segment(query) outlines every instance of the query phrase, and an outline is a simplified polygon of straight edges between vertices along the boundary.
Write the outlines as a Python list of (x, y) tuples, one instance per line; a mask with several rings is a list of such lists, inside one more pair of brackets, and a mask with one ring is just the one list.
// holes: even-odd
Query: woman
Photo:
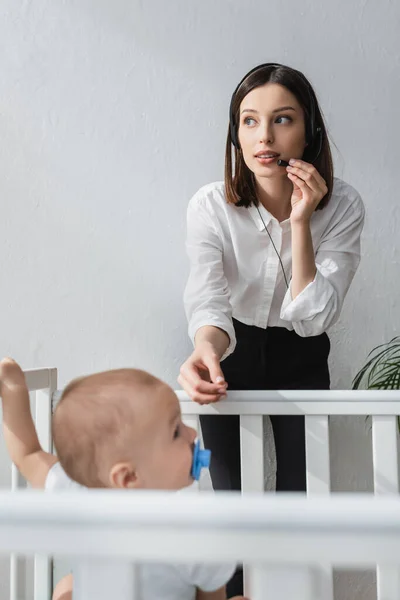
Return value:
[[(251, 70), (239, 84), (232, 97), (226, 150), (225, 181), (204, 186), (189, 202), (187, 226), (187, 246), (191, 268), (184, 299), (194, 351), (182, 366), (178, 381), (194, 401), (202, 404), (219, 401), (231, 389), (330, 389), (328, 362), (330, 343), (326, 331), (339, 317), (345, 297), (360, 261), (360, 239), (364, 218), (363, 202), (356, 190), (333, 176), (332, 159), (326, 129), (314, 90), (303, 74), (286, 66), (268, 63)], [(211, 475), (215, 489), (240, 489), (240, 453), (238, 416), (202, 416), (201, 423), (205, 445), (213, 451)], [(272, 416), (272, 423), (277, 459), (277, 491), (305, 491), (306, 484), (304, 418), (300, 416)]]

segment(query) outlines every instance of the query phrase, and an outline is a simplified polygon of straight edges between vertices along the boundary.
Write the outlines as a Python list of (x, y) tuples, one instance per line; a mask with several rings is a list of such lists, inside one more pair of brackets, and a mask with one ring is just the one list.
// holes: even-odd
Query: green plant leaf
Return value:
[(368, 359), (366, 363), (355, 376), (353, 380), (353, 389), (359, 389), (365, 382), (367, 389), (398, 389), (400, 385), (395, 375), (397, 373), (400, 378), (400, 336), (396, 336), (389, 342), (375, 347), (368, 355)]

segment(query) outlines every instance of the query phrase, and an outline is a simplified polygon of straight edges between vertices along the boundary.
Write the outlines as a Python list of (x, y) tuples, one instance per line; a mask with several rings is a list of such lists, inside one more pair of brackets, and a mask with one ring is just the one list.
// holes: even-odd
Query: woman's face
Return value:
[(238, 135), (244, 161), (249, 169), (255, 174), (256, 178), (270, 177), (286, 177), (286, 170), (276, 164), (279, 158), (289, 161), (290, 158), (302, 158), (306, 144), (304, 113), (302, 108), (294, 95), (282, 85), (274, 83), (268, 83), (254, 89), (245, 96), (240, 106), (240, 117)]

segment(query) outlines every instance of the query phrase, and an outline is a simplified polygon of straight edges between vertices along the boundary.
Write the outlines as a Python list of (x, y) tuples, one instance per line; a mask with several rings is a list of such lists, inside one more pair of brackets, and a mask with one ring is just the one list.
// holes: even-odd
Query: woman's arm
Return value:
[(292, 230), (292, 280), (281, 307), (281, 319), (292, 322), (295, 332), (304, 337), (319, 335), (327, 330), (339, 317), (344, 300), (360, 261), (360, 240), (365, 214), (362, 200), (355, 190), (348, 192), (354, 194), (347, 203), (339, 206), (333, 222), (327, 229), (316, 253), (312, 243), (310, 221), (316, 207), (326, 192), (325, 182), (313, 166), (298, 159), (288, 170), (288, 176), (293, 183), (291, 222)]
[(189, 204), (187, 216), (187, 240), (186, 245), (190, 263), (190, 272), (184, 295), (184, 303), (189, 325), (189, 334), (194, 346), (194, 351), (181, 367), (178, 381), (192, 399), (200, 403), (216, 402), (226, 393), (226, 386), (219, 362), (233, 351), (236, 343), (232, 319), (232, 310), (230, 302), (230, 290), (224, 273), (222, 244), (204, 198), (195, 196)]
[(292, 267), (291, 296), (293, 300), (315, 279), (316, 267), (310, 225), (311, 218), (316, 208), (328, 191), (326, 183), (314, 166), (301, 160), (291, 160), (287, 169), (289, 178), (293, 184), (293, 192), (291, 198), (291, 213), (290, 217), (292, 238)]
[(229, 339), (229, 344), (225, 351), (225, 355), (232, 353), (236, 343), (235, 334), (232, 322), (232, 307), (230, 301), (230, 288), (224, 271), (223, 256), (223, 246), (214, 221), (209, 204), (211, 200), (200, 195), (195, 195), (190, 202), (187, 213), (187, 229), (186, 248), (190, 265), (189, 277), (184, 292), (184, 304), (189, 326), (189, 336), (195, 347), (195, 340), (198, 330), (205, 326), (211, 326), (224, 331)]
[(301, 257), (298, 249), (292, 249), (294, 259), (292, 281), (282, 304), (281, 313), (281, 319), (292, 322), (295, 332), (304, 337), (319, 335), (324, 332), (337, 321), (340, 315), (346, 295), (356, 272), (360, 261), (360, 239), (364, 222), (365, 212), (361, 198), (357, 195), (348, 206), (337, 223), (333, 225), (323, 238), (315, 254), (314, 264), (316, 268), (314, 277), (307, 285), (307, 259), (304, 260), (304, 265), (300, 265)]
[(229, 337), (227, 333), (221, 329), (213, 326), (203, 326), (196, 332), (195, 339), (195, 348), (197, 349), (202, 346), (211, 346), (214, 350), (219, 360), (220, 360), (225, 353), (228, 347), (230, 342)]
[(294, 300), (315, 278), (317, 268), (316, 267), (314, 251), (309, 222), (294, 222), (291, 229), (292, 237), (292, 269), (291, 292), (292, 299)]

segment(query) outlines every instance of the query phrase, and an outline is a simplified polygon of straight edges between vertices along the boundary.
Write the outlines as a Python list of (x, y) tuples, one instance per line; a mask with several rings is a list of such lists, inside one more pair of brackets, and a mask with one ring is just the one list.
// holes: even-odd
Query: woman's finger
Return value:
[(303, 192), (308, 192), (313, 191), (307, 184), (306, 182), (299, 177), (291, 173), (288, 173), (288, 175), (289, 179), (295, 183)]
[(178, 378), (178, 382), (191, 399), (196, 402), (200, 404), (206, 404), (213, 403), (217, 402), (225, 396), (222, 394), (216, 393), (210, 394), (195, 390), (188, 382), (187, 380), (180, 375)]
[(210, 374), (210, 378), (212, 382), (216, 383), (222, 387), (226, 385), (225, 378), (223, 372), (221, 368), (219, 359), (214, 355), (212, 356), (207, 356), (203, 357), (203, 361), (205, 366), (207, 367)]
[(304, 182), (305, 182), (312, 191), (321, 194), (322, 190), (319, 184), (316, 180), (313, 174), (296, 167), (287, 167), (288, 174), (295, 175)]
[(299, 168), (306, 172), (314, 177), (320, 187), (323, 188), (327, 185), (325, 181), (317, 169), (311, 164), (306, 162), (299, 159), (295, 159), (289, 166), (292, 167)]
[(201, 377), (199, 371), (200, 367), (188, 360), (181, 368), (180, 373), (183, 379), (188, 382), (188, 384), (195, 393), (204, 394), (209, 394), (218, 396), (225, 392), (226, 386), (220, 382), (212, 383)]

